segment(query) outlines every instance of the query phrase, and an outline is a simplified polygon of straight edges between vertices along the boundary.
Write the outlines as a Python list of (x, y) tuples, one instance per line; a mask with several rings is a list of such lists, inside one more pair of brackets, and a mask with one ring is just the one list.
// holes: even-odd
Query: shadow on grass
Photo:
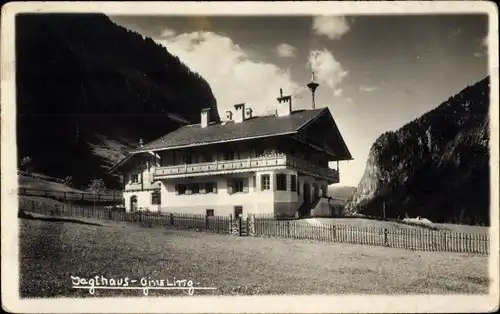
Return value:
[(60, 222), (71, 223), (87, 225), (98, 226), (102, 227), (103, 225), (102, 224), (87, 222), (75, 219), (62, 218), (46, 217), (36, 217), (34, 216), (21, 211), (18, 216), (18, 218), (29, 220), (35, 220), (51, 222)]

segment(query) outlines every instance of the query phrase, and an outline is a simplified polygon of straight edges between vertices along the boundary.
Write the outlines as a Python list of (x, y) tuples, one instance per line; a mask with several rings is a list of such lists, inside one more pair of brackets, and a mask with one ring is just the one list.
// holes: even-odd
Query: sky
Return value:
[(437, 106), (467, 86), (475, 83), (488, 75), (487, 37), (488, 33), (488, 15), (449, 15), (278, 16), (110, 16), (113, 22), (154, 40), (207, 80), (216, 99), (220, 116), (224, 118), (224, 110), (233, 109), (234, 104), (244, 102), (257, 114), (263, 114), (277, 108), (280, 87), (284, 94), (293, 96), (292, 105), (294, 109), (312, 108), (311, 95), (306, 86), (314, 70), (319, 87), (316, 92), (316, 108), (329, 108), (354, 159), (340, 163), (340, 185), (357, 186), (364, 171), (370, 147), (379, 136), (388, 130), (395, 130)]

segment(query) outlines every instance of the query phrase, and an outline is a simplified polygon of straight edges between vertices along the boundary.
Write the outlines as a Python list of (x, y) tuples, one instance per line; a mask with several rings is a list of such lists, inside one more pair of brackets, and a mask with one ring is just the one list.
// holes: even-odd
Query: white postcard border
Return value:
[[(324, 2), (302, 1), (282, 3), (276, 2), (65, 2), (12, 2), (2, 6), (1, 33), (1, 148), (2, 262), (2, 304), (6, 311), (32, 313), (54, 313), (58, 312), (75, 313), (84, 311), (89, 313), (178, 312), (192, 313), (247, 312), (332, 313), (337, 312), (461, 312), (466, 313), (498, 310), (499, 298), (499, 170), (499, 144), (498, 124), (499, 120), (498, 77), (498, 10), (493, 2), (479, 1), (416, 1)], [(132, 298), (38, 299), (19, 299), (19, 281), (17, 205), (17, 164), (16, 147), (14, 21), (15, 13), (41, 13), (71, 12), (78, 13), (103, 13), (109, 15), (156, 15), (160, 12), (165, 12), (169, 15), (259, 15), (264, 14), (271, 15), (363, 15), (483, 13), (489, 15), (489, 65), (491, 88), (490, 122), (491, 168), (491, 254), (489, 260), (490, 277), (493, 281), (488, 295), (475, 296), (459, 295), (403, 295), (397, 296), (371, 295), (349, 296), (224, 296), (208, 297), (204, 296), (155, 298), (143, 297)]]

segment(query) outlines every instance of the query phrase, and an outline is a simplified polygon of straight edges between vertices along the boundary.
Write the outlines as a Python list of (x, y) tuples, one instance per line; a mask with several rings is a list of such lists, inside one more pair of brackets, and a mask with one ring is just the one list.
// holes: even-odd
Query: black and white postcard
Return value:
[(12, 2), (2, 6), (1, 47), (2, 306), (8, 312), (39, 313), (165, 313), (482, 312), (499, 310), (498, 10), (493, 2), (474, 1), (262, 2)]

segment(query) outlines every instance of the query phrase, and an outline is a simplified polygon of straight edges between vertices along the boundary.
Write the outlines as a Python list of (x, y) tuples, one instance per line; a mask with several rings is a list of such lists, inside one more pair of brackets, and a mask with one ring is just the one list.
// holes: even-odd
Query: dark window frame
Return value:
[(276, 190), (279, 191), (287, 191), (287, 175), (282, 173), (278, 173), (275, 175), (276, 181)]
[[(217, 193), (217, 186), (215, 182), (209, 182), (205, 183), (205, 193)], [(211, 188), (211, 189), (209, 188), (210, 186)]]
[(131, 176), (131, 183), (134, 184), (135, 184), (139, 183), (139, 174), (137, 173), (133, 173)]
[(177, 184), (176, 186), (176, 190), (178, 195), (185, 195), (187, 191), (187, 186), (184, 184)]
[(244, 180), (242, 179), (233, 179), (232, 181), (233, 193), (243, 193), (244, 191)]
[(154, 205), (161, 205), (161, 192), (157, 191), (155, 191), (151, 193), (151, 204)]
[(261, 189), (262, 191), (266, 190), (270, 190), (271, 188), (270, 175), (268, 174), (264, 174), (262, 175), (261, 176)]
[(297, 185), (298, 187), (297, 180), (297, 176), (292, 174), (290, 177), (291, 177), (290, 184), (290, 188), (292, 192), (296, 192), (297, 190)]

